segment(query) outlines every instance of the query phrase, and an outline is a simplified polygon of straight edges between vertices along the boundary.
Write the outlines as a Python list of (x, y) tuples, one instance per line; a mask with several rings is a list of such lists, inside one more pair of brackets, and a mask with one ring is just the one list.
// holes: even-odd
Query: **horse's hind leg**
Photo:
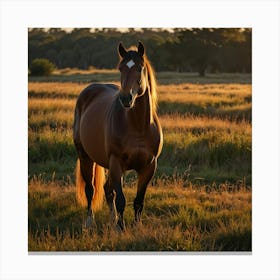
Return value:
[(80, 146), (78, 150), (78, 151), (80, 162), (80, 168), (81, 174), (85, 182), (85, 192), (87, 200), (87, 214), (86, 227), (88, 228), (93, 226), (94, 224), (94, 217), (91, 206), (92, 204), (93, 193), (94, 191), (92, 183), (93, 171), (93, 162), (86, 153)]
[(154, 161), (138, 173), (138, 174), (137, 195), (134, 201), (135, 219), (136, 222), (139, 222), (141, 218), (141, 214), (143, 209), (144, 199), (147, 187), (154, 174), (156, 167), (156, 160), (154, 160)]
[(85, 192), (87, 200), (87, 214), (86, 227), (92, 227), (94, 224), (94, 217), (91, 206), (92, 204), (93, 193), (94, 191), (92, 183), (93, 171), (93, 162), (90, 158), (86, 152), (85, 152), (80, 140), (80, 111), (77, 103), (75, 110), (74, 124), (73, 129), (73, 136), (75, 147), (77, 151), (80, 162), (80, 172), (83, 179), (85, 183)]
[(125, 207), (126, 202), (122, 189), (122, 171), (121, 166), (118, 159), (113, 155), (110, 157), (109, 164), (109, 183), (110, 187), (114, 190), (116, 194), (115, 201), (117, 213), (117, 229), (123, 231), (125, 230), (125, 227), (123, 218), (123, 214)]

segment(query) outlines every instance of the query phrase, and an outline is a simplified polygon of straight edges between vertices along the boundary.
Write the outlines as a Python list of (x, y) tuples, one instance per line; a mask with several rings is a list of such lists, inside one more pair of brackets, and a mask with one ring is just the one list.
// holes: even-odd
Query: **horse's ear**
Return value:
[(120, 55), (123, 59), (124, 57), (127, 53), (127, 52), (124, 47), (123, 48), (122, 42), (120, 42), (118, 48), (119, 55)]
[(144, 51), (145, 52), (143, 43), (140, 41), (138, 43), (138, 53), (141, 57), (144, 55)]

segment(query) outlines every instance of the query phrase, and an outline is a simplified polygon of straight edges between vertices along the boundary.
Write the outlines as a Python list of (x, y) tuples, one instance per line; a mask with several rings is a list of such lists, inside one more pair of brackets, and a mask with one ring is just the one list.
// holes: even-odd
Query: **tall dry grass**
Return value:
[[(126, 173), (124, 190), (127, 200), (125, 215), (127, 230), (122, 236), (108, 229), (109, 210), (105, 207), (96, 214), (97, 232), (93, 235), (85, 231), (82, 224), (85, 219), (85, 209), (78, 206), (75, 199), (73, 174), (77, 155), (74, 148), (72, 136), (73, 112), (77, 96), (93, 77), (92, 69), (87, 73), (79, 73), (74, 70), (57, 73), (52, 78), (58, 82), (40, 82), (40, 77), (28, 85), (29, 96), (28, 105), (28, 175), (29, 181), (28, 222), (28, 247), (30, 251), (185, 251), (251, 251), (251, 163), (252, 127), (251, 118), (252, 100), (251, 85), (248, 77), (237, 77), (241, 82), (232, 82), (232, 78), (225, 75), (221, 78), (217, 76), (209, 77), (203, 82), (187, 75), (187, 79), (201, 82), (197, 84), (186, 82), (185, 76), (172, 73), (162, 73), (160, 79), (163, 83), (159, 87), (159, 115), (164, 135), (164, 145), (155, 176), (147, 192), (143, 217), (143, 224), (133, 228), (133, 201), (135, 194), (135, 172)], [(96, 80), (106, 81), (117, 76), (117, 72), (97, 72), (95, 76)], [(72, 82), (76, 80), (87, 81), (85, 83)]]

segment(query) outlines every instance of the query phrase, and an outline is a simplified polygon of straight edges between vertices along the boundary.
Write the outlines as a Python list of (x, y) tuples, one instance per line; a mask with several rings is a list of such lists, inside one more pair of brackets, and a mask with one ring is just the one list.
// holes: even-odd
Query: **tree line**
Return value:
[(76, 28), (70, 31), (59, 28), (52, 28), (48, 29), (38, 28), (31, 28), (28, 32), (28, 62), (29, 66), (34, 59), (39, 58), (46, 58), (56, 65), (57, 68), (74, 68), (87, 69), (91, 67), (109, 69), (116, 68), (119, 59), (117, 53), (117, 47), (120, 40), (126, 46), (136, 45), (139, 39), (145, 44), (147, 54), (156, 71), (198, 72), (200, 76), (204, 76), (206, 72), (214, 73), (219, 72), (234, 72), (251, 73), (252, 48), (251, 29), (247, 28), (185, 28), (163, 29), (147, 28), (139, 29), (129, 28), (124, 31), (114, 28), (101, 28), (97, 29), (83, 28)]

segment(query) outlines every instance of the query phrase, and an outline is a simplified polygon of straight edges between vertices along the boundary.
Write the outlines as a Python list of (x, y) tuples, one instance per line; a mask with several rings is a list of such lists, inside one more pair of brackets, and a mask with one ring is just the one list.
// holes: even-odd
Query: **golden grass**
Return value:
[(159, 90), (161, 93), (165, 93), (166, 91), (170, 91), (174, 94), (185, 92), (188, 92), (194, 94), (220, 95), (244, 95), (251, 94), (252, 86), (253, 85), (247, 84), (203, 84), (180, 83), (182, 84), (179, 84), (159, 85)]
[[(127, 228), (125, 232), (121, 234), (116, 233), (108, 227), (109, 221), (109, 212), (106, 204), (101, 211), (96, 213), (96, 220), (98, 231), (93, 234), (81, 229), (81, 225), (84, 209), (78, 206), (75, 200), (75, 189), (73, 185), (58, 188), (55, 182), (50, 182), (47, 186), (39, 180), (31, 180), (29, 187), (29, 213), (29, 220), (30, 226), (28, 246), (30, 251), (158, 251), (213, 251), (226, 250), (250, 250), (251, 206), (251, 192), (245, 189), (231, 192), (225, 190), (221, 192), (212, 191), (207, 193), (202, 186), (201, 189), (183, 188), (182, 181), (175, 182), (167, 187), (159, 181), (157, 187), (148, 188), (146, 198), (142, 224), (136, 227), (131, 225), (134, 219), (132, 206), (136, 190), (130, 187), (124, 187), (124, 193), (127, 199), (127, 205), (125, 213), (125, 217)], [(48, 211), (53, 214), (48, 218)], [(38, 213), (42, 219), (38, 220)]]
[(229, 120), (216, 118), (212, 118), (204, 116), (201, 117), (199, 116), (182, 115), (176, 114), (165, 114), (160, 116), (161, 125), (162, 125), (163, 129), (173, 130), (171, 129), (180, 130), (187, 130), (198, 129), (211, 130), (209, 129), (215, 130), (240, 131), (240, 130), (250, 132), (251, 132), (251, 123), (245, 120), (237, 123)]
[(117, 73), (118, 73), (118, 70), (116, 69), (97, 69), (93, 67), (89, 67), (89, 69), (85, 70), (77, 68), (72, 68), (56, 69), (53, 73), (53, 74), (58, 75), (69, 75), (84, 74), (82, 75), (89, 74), (96, 74), (96, 73), (100, 74)]
[(67, 94), (74, 94), (72, 93), (79, 95), (79, 94), (86, 86), (87, 85), (83, 84), (68, 82), (64, 83), (56, 82), (29, 82), (28, 85), (28, 92), (32, 92), (40, 94), (43, 93), (47, 93), (51, 94), (52, 93), (58, 94), (63, 96), (67, 96)]
[[(109, 214), (108, 207), (104, 206), (102, 211), (95, 213), (98, 230), (93, 236), (82, 229), (86, 214), (86, 210), (78, 205), (75, 198), (75, 189), (72, 178), (76, 156), (72, 138), (72, 129), (74, 109), (77, 96), (89, 84), (71, 83), (45, 83), (29, 82), (28, 120), (29, 128), (28, 150), (29, 148), (29, 220), (28, 247), (30, 251), (156, 251), (164, 250), (203, 251), (239, 250), (251, 251), (251, 206), (250, 173), (251, 124), (250, 117), (252, 85), (234, 84), (199, 84), (159, 85), (159, 101), (167, 103), (160, 107), (160, 119), (164, 132), (164, 146), (153, 185), (148, 187), (143, 214), (143, 224), (136, 228), (131, 225), (134, 219), (133, 202), (136, 192), (135, 186), (136, 182), (133, 173), (126, 175), (124, 191), (128, 205), (125, 210), (126, 232), (120, 235), (108, 229)], [(65, 69), (55, 74), (70, 76), (79, 72), (75, 69)], [(229, 115), (243, 114), (248, 109), (248, 114), (237, 121)], [(96, 70), (92, 69), (78, 73), (89, 74)], [(193, 103), (195, 109), (191, 111)]]
[(57, 111), (53, 111), (53, 112), (48, 114), (43, 112), (41, 114), (40, 112), (34, 113), (34, 110), (33, 112), (29, 114), (28, 121), (29, 126), (31, 126), (35, 125), (41, 128), (43, 128), (47, 125), (51, 125), (55, 126), (56, 124), (60, 124), (69, 125), (71, 128), (73, 124), (74, 114), (68, 110), (65, 110), (57, 109)]
[(186, 103), (205, 104), (204, 105), (216, 103), (217, 104), (227, 103), (230, 104), (239, 103), (243, 103), (245, 98), (249, 98), (251, 95), (251, 85), (231, 84), (223, 84), (199, 85), (183, 84), (177, 85), (159, 86), (159, 101), (173, 102)]
[[(221, 84), (197, 85), (185, 83), (186, 84), (174, 85), (162, 85), (158, 87), (159, 101), (162, 102), (194, 104), (204, 107), (210, 106), (218, 106), (229, 107), (233, 110), (242, 108), (249, 109), (251, 108), (251, 99), (252, 89), (251, 85), (237, 84)], [(40, 97), (44, 94), (46, 100), (42, 101), (30, 101), (29, 105), (33, 108), (32, 106), (42, 106), (42, 107), (55, 105), (56, 102), (59, 107), (59, 101), (53, 98), (63, 98), (63, 103), (67, 103), (62, 107), (68, 106), (66, 104), (74, 104), (69, 101), (64, 100), (68, 97), (75, 99), (79, 94), (88, 84), (70, 83), (59, 83), (55, 82), (45, 83), (29, 82), (28, 89), (29, 92), (36, 96), (36, 94)], [(242, 106), (240, 107), (232, 107), (234, 106)]]
[(36, 111), (40, 113), (41, 112), (49, 111), (66, 110), (72, 110), (74, 115), (74, 109), (76, 101), (75, 99), (64, 99), (66, 98), (61, 99), (47, 98), (41, 99), (33, 98), (29, 98), (28, 102), (28, 106), (29, 112)]

